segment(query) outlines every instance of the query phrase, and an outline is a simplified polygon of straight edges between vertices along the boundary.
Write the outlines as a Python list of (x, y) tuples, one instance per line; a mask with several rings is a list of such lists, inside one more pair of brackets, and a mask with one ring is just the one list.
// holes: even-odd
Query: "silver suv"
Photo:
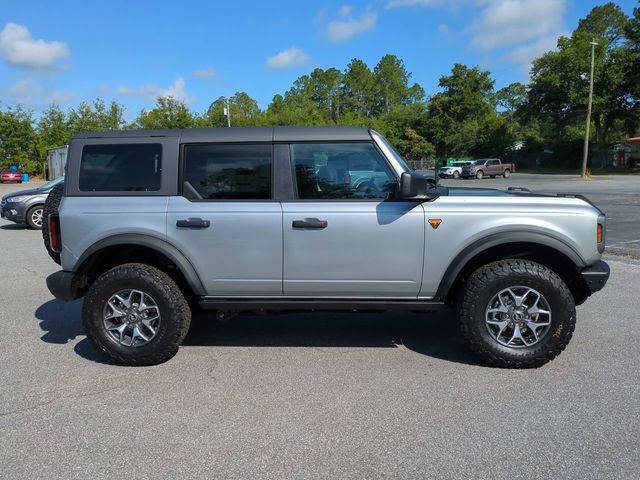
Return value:
[(472, 350), (489, 364), (502, 367), (535, 367), (550, 361), (564, 349), (573, 334), (577, 305), (606, 284), (610, 268), (600, 259), (604, 248), (605, 216), (583, 197), (537, 195), (519, 188), (506, 191), (442, 187), (411, 170), (383, 137), (369, 129), (349, 127), (263, 127), (114, 132), (77, 135), (71, 142), (64, 190), (50, 196), (45, 243), (63, 269), (47, 278), (48, 289), (59, 299), (70, 300), (84, 296), (83, 325), (90, 342), (118, 365), (148, 365), (166, 361), (176, 353), (189, 328), (192, 308), (212, 310), (221, 318), (239, 311), (329, 310), (370, 311), (397, 309), (425, 312), (457, 307), (461, 333)]

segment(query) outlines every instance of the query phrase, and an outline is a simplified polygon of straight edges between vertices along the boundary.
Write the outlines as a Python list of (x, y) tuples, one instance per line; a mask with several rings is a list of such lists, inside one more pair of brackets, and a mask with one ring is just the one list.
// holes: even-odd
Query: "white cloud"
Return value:
[[(330, 41), (338, 43), (345, 42), (355, 36), (369, 31), (374, 29), (377, 23), (378, 17), (377, 13), (373, 12), (367, 12), (358, 18), (352, 18), (350, 9), (346, 16), (341, 16), (342, 20), (334, 20), (329, 23), (326, 28), (326, 34)], [(345, 13), (342, 7), (340, 13)]]
[(309, 61), (309, 55), (302, 50), (295, 47), (291, 47), (283, 51), (282, 51), (271, 57), (267, 58), (266, 63), (267, 67), (271, 69), (283, 69), (303, 66)]
[(31, 106), (37, 100), (45, 94), (45, 88), (37, 84), (30, 76), (14, 83), (10, 88), (1, 92), (15, 104)]
[(562, 30), (562, 19), (566, 9), (566, 0), (477, 0), (483, 8), (478, 19), (473, 22), (470, 29), (472, 35), (471, 44), (483, 51), (514, 45), (530, 41), (536, 42), (540, 39), (553, 36), (558, 36)]
[(171, 97), (186, 104), (190, 104), (195, 102), (196, 98), (188, 94), (185, 89), (186, 83), (182, 77), (179, 77), (168, 87), (164, 89), (155, 85), (150, 84), (139, 87), (133, 87), (121, 86), (116, 89), (116, 94), (123, 96), (138, 96), (143, 97), (150, 101), (154, 101), (159, 97)]
[(192, 76), (197, 79), (212, 79), (216, 77), (217, 76), (217, 72), (212, 69), (211, 67), (200, 69), (193, 72), (192, 71)]
[(503, 56), (504, 59), (522, 65), (525, 73), (528, 74), (532, 61), (546, 52), (553, 50), (557, 47), (557, 43), (558, 35), (550, 35), (539, 39), (532, 43), (529, 43), (518, 46)]
[(21, 25), (14, 23), (7, 23), (0, 33), (0, 52), (6, 61), (12, 66), (36, 69), (44, 69), (52, 67), (56, 61), (70, 58), (70, 51), (68, 47), (65, 43), (57, 41), (48, 42), (43, 40), (37, 40), (32, 37), (28, 29)]
[(348, 17), (351, 13), (353, 9), (354, 8), (350, 5), (344, 5), (339, 9), (338, 14), (339, 16), (343, 18)]
[(77, 98), (77, 95), (74, 93), (57, 90), (51, 93), (46, 97), (45, 102), (48, 104), (54, 104), (59, 106), (68, 103)]
[(444, 34), (450, 33), (450, 30), (448, 25), (446, 24), (440, 24), (437, 26), (437, 30), (441, 33), (445, 33)]

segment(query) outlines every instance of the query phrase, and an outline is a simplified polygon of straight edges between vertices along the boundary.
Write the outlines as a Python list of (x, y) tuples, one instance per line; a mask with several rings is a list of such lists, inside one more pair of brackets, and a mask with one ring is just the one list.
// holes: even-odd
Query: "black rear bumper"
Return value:
[(595, 264), (582, 270), (581, 274), (583, 278), (590, 295), (602, 289), (608, 280), (610, 275), (610, 266), (605, 262), (601, 260)]
[(50, 275), (46, 278), (47, 287), (54, 297), (60, 300), (67, 301), (71, 301), (80, 297), (81, 279), (80, 277), (72, 272), (64, 271), (61, 270)]

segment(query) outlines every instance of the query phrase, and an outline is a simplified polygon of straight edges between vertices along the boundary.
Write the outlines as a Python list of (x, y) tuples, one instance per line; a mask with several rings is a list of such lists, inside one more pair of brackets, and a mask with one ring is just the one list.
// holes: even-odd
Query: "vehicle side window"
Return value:
[(192, 200), (205, 199), (209, 200), (242, 199), (271, 199), (272, 144), (203, 144), (201, 145), (188, 145), (184, 147), (184, 164), (183, 195)]
[(338, 143), (294, 144), (290, 145), (295, 197), (301, 199), (384, 199), (394, 197), (397, 187), (397, 180), (372, 143)]
[(488, 163), (488, 165), (498, 165), (499, 163), (499, 161), (497, 160), (490, 160)]
[(106, 144), (104, 145), (87, 145), (83, 147), (79, 175), (79, 191), (160, 191), (162, 172), (161, 156), (162, 148), (160, 144)]

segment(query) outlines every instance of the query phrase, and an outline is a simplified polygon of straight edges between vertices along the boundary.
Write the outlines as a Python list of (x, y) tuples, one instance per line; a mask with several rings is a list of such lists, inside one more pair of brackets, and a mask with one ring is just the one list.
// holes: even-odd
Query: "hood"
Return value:
[(49, 189), (34, 188), (36, 189), (31, 189), (18, 191), (9, 193), (1, 197), (8, 200), (13, 197), (29, 195), (30, 196), (47, 194), (51, 190)]
[(509, 187), (507, 191), (498, 189), (486, 188), (460, 187), (448, 187), (448, 195), (453, 196), (491, 196), (495, 197), (514, 196), (543, 197), (566, 196), (580, 196), (574, 195), (569, 195), (559, 194), (553, 195), (537, 193), (532, 192), (525, 188), (519, 187)]

